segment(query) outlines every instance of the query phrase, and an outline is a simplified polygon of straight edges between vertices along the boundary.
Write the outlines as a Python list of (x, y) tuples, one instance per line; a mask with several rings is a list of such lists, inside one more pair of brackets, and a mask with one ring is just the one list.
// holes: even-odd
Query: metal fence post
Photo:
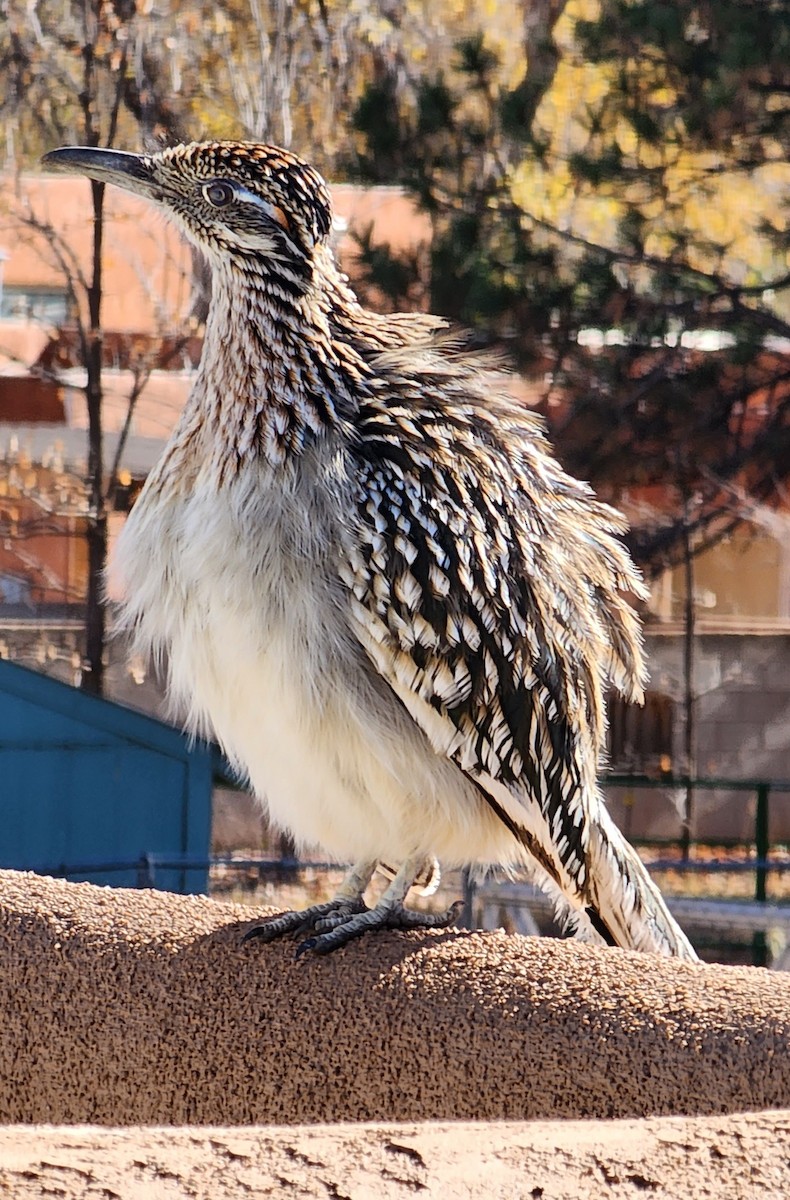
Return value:
[[(770, 849), (769, 834), (769, 805), (770, 783), (761, 781), (757, 787), (755, 823), (755, 849), (757, 860), (755, 879), (755, 900), (764, 904), (767, 897), (767, 861)], [(755, 966), (768, 966), (768, 952), (764, 930), (758, 930), (753, 936), (753, 962)]]
[(144, 853), (138, 861), (138, 865), (137, 887), (145, 889), (155, 888), (155, 865), (153, 857), (150, 853)]
[(477, 889), (473, 871), (467, 866), (462, 872), (462, 891), (464, 906), (458, 925), (462, 928), (472, 930), (476, 928), (474, 918), (474, 908), (475, 894)]

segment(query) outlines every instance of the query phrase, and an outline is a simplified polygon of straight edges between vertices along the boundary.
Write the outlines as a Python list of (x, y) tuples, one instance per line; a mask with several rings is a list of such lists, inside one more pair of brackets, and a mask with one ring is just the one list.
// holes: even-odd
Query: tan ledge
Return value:
[(16, 1127), (0, 1129), (0, 1194), (18, 1200), (96, 1200), (100, 1197), (145, 1200), (236, 1200), (240, 1197), (297, 1197), (301, 1200), (407, 1200), (415, 1195), (430, 1200), (656, 1200), (786, 1200), (790, 1190), (787, 1148), (790, 1137), (790, 1111), (732, 1116), (615, 1121), (393, 1125), (381, 1124), (227, 1128), (178, 1128)]
[(790, 1106), (790, 977), (757, 969), (698, 966), (565, 942), (488, 933), (387, 934), (370, 936), (324, 959), (293, 956), (293, 943), (241, 945), (241, 936), (260, 910), (156, 892), (103, 889), (4, 870), (0, 879), (0, 1123), (127, 1125), (287, 1125), (366, 1121), (396, 1122), (639, 1117), (657, 1114), (722, 1114)]

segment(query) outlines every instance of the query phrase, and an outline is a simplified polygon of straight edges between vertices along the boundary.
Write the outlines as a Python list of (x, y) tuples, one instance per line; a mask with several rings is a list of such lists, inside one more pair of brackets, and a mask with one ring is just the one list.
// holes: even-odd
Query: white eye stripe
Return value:
[(266, 205), (262, 198), (253, 192), (243, 187), (235, 185), (234, 188), (236, 199), (256, 206), (265, 210)]
[(258, 208), (270, 219), (282, 227), (287, 228), (287, 220), (281, 209), (267, 201), (258, 195), (242, 187), (236, 187), (235, 191), (237, 199), (243, 202), (248, 203)]
[(289, 228), (289, 222), (283, 210), (252, 191), (244, 187), (226, 180), (218, 179), (204, 185), (202, 190), (206, 198), (213, 206), (222, 208), (236, 201), (252, 205), (265, 214), (268, 219), (276, 223), (287, 232)]

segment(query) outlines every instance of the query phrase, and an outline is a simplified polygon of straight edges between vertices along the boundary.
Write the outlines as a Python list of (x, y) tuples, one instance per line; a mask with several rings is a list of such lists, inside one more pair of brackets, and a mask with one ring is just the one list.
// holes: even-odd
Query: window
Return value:
[(31, 591), (29, 581), (19, 576), (0, 572), (0, 605), (19, 606), (31, 607)]
[(56, 326), (63, 324), (68, 314), (68, 303), (66, 290), (5, 285), (0, 291), (0, 320), (30, 322), (34, 321)]

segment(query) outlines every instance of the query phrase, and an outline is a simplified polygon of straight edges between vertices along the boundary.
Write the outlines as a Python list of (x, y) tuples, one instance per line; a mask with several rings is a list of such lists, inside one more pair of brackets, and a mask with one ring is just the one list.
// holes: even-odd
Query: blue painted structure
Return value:
[[(205, 892), (208, 884), (213, 751), (159, 721), (8, 662), (0, 660), (0, 866), (61, 875), (67, 878), (117, 886), (136, 886), (141, 881), (139, 868), (107, 869), (114, 864), (139, 862), (146, 854), (167, 862), (152, 875), (156, 887), (179, 892)], [(182, 857), (198, 861), (200, 868), (187, 870), (179, 864)]]

